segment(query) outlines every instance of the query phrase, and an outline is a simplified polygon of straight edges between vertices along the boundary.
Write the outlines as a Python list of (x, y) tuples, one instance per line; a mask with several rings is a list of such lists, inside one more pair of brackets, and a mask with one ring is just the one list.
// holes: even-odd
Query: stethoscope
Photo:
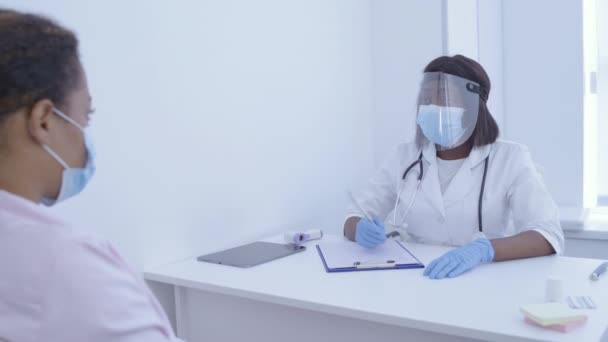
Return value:
[[(413, 194), (411, 197), (401, 221), (403, 222), (410, 210), (419, 188), (424, 175), (423, 156), (421, 151), (418, 159), (408, 166), (403, 173), (393, 212), (393, 224), (397, 225), (396, 215), (398, 206), (405, 181), (408, 173), (418, 165), (419, 169), (417, 179), (417, 183)], [(483, 232), (482, 217), (482, 208), (483, 204), (482, 202), (486, 179), (489, 159), (489, 155), (485, 158), (484, 165), (484, 169), (481, 187), (478, 202), (478, 226), (479, 232)]]

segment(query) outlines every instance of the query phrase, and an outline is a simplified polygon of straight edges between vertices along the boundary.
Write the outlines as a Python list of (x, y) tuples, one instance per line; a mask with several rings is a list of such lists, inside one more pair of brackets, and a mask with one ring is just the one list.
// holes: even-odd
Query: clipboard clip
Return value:
[(396, 260), (388, 260), (385, 262), (379, 262), (381, 263), (373, 262), (359, 262), (359, 261), (354, 263), (353, 266), (358, 269), (373, 268), (391, 268), (396, 266), (397, 265), (395, 261)]

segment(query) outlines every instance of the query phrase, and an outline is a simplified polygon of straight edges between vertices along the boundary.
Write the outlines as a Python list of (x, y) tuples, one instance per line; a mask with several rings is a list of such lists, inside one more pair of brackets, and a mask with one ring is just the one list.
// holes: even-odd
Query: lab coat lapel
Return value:
[[(457, 202), (463, 201), (465, 197), (467, 197), (473, 189), (477, 189), (481, 184), (482, 179), (481, 176), (483, 169), (483, 162), (489, 153), (490, 145), (473, 148), (469, 156), (465, 161), (448, 186), (443, 196), (445, 208), (447, 208)], [(474, 172), (478, 166), (482, 169), (481, 173), (479, 172)]]
[(444, 200), (441, 191), (439, 183), (436, 159), (436, 150), (434, 144), (428, 142), (423, 149), (423, 162), (425, 163), (424, 176), (420, 186), (420, 190), (433, 207), (440, 213), (441, 217), (445, 219)]

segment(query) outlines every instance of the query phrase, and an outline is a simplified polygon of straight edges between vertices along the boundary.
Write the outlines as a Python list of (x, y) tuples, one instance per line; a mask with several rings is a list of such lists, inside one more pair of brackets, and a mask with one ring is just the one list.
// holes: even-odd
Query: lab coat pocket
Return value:
[[(413, 203), (410, 211), (407, 217), (406, 221), (408, 225), (408, 233), (414, 240), (421, 243), (438, 244), (449, 244), (447, 229), (448, 223), (441, 214), (428, 199), (423, 192), (419, 192)], [(408, 202), (403, 205), (406, 206)]]

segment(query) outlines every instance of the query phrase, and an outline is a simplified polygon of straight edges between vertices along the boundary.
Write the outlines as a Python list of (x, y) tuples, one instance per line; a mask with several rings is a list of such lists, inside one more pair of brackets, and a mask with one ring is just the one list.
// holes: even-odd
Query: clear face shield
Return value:
[(437, 150), (446, 150), (462, 145), (470, 138), (476, 126), (479, 108), (479, 100), (480, 86), (475, 82), (456, 76), (440, 72), (426, 72), (423, 77), (417, 103), (417, 113), (416, 122), (422, 133), (429, 141), (435, 144)]

